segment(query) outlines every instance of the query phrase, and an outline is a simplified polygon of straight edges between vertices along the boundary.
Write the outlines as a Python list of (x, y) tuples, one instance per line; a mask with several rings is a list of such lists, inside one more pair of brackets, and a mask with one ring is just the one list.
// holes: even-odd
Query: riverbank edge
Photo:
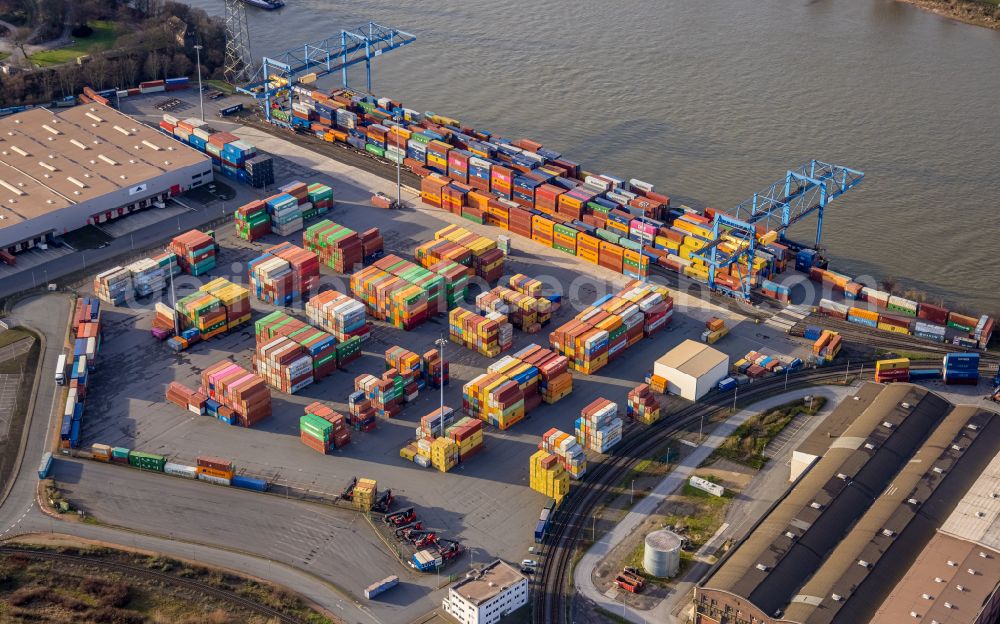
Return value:
[(1000, 15), (990, 16), (985, 13), (991, 10), (990, 6), (976, 1), (962, 0), (953, 3), (946, 0), (896, 0), (900, 2), (909, 4), (926, 11), (934, 13), (942, 17), (953, 19), (968, 24), (995, 30), (1000, 30)]

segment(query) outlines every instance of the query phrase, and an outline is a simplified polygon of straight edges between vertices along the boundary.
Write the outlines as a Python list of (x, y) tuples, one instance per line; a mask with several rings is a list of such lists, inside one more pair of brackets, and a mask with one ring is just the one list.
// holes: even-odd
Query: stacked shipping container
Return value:
[(368, 337), (370, 330), (366, 319), (365, 306), (358, 301), (346, 295), (331, 290), (321, 292), (311, 298), (306, 304), (306, 313), (310, 322), (334, 335), (338, 341), (343, 342), (353, 337), (357, 337), (362, 340)]
[(259, 239), (266, 235), (271, 233), (271, 218), (268, 212), (268, 204), (261, 200), (254, 200), (242, 206), (236, 210), (234, 218), (235, 231), (238, 237), (251, 242)]
[(256, 150), (252, 145), (227, 132), (220, 132), (212, 128), (204, 121), (194, 118), (180, 120), (166, 113), (159, 124), (159, 128), (165, 133), (196, 149), (209, 155), (216, 170), (233, 179), (249, 184), (252, 180), (246, 169), (246, 162), (257, 155)]
[(216, 246), (214, 238), (208, 234), (196, 230), (192, 230), (174, 238), (169, 245), (169, 251), (175, 253), (178, 262), (183, 272), (196, 276), (204, 274), (216, 266)]
[(262, 255), (248, 263), (248, 270), (251, 284), (257, 300), (281, 306), (287, 306), (298, 300), (305, 300), (309, 298), (310, 293), (318, 287), (320, 273), (318, 255), (286, 242), (266, 249)]
[(338, 273), (348, 273), (353, 271), (355, 266), (363, 261), (364, 251), (361, 239), (355, 231), (325, 219), (306, 229), (303, 235), (303, 245), (318, 254), (321, 262)]
[(503, 287), (499, 286), (489, 291), (481, 293), (476, 297), (476, 306), (481, 314), (492, 312), (506, 315), (514, 326), (528, 333), (536, 333), (551, 320), (552, 305), (549, 300), (528, 295)]
[(638, 282), (631, 282), (616, 295), (609, 295), (600, 299), (576, 315), (575, 319), (554, 330), (549, 337), (554, 350), (569, 357), (571, 368), (590, 375), (624, 352), (626, 348), (659, 330), (671, 320), (673, 309), (673, 301), (666, 288)]
[(579, 479), (586, 473), (587, 465), (586, 456), (582, 447), (574, 436), (553, 428), (543, 434), (539, 449), (549, 452), (557, 457), (572, 478)]
[(287, 393), (295, 393), (315, 381), (321, 380), (336, 370), (340, 361), (336, 339), (330, 334), (276, 310), (255, 323), (257, 347), (254, 359), (254, 366), (258, 373), (273, 387)]
[(875, 381), (879, 383), (888, 383), (898, 381), (909, 381), (910, 361), (908, 358), (897, 358), (893, 359), (880, 360), (876, 362)]
[(164, 310), (161, 315), (158, 308), (157, 325), (162, 326), (169, 324), (172, 331), (175, 317), (183, 334), (170, 339), (170, 343), (177, 343), (176, 350), (182, 350), (198, 340), (205, 340), (237, 328), (248, 322), (251, 316), (248, 290), (222, 278), (217, 278), (201, 286), (198, 291), (178, 300), (172, 314), (173, 318), (167, 318), (170, 310)]
[(451, 340), (488, 357), (495, 357), (512, 346), (513, 342), (513, 328), (505, 315), (494, 312), (488, 312), (485, 317), (461, 308), (454, 308), (449, 314), (449, 335)]
[(529, 477), (530, 487), (544, 495), (554, 499), (557, 505), (569, 492), (569, 475), (559, 457), (544, 450), (539, 450), (532, 455), (530, 459)]
[(978, 353), (949, 353), (943, 357), (943, 376), (946, 384), (977, 385), (979, 380), (979, 371), (980, 357)]
[(300, 419), (300, 438), (306, 446), (325, 454), (332, 448), (341, 448), (350, 442), (351, 436), (344, 416), (319, 402), (313, 402), (305, 407), (305, 413)]
[(617, 404), (606, 399), (599, 398), (581, 410), (581, 417), (575, 421), (575, 432), (577, 440), (582, 446), (600, 453), (606, 453), (621, 440), (623, 425), (622, 420), (617, 416), (618, 412)]
[(661, 415), (661, 407), (659, 401), (656, 396), (652, 393), (648, 384), (642, 383), (628, 393), (627, 400), (626, 412), (629, 417), (638, 422), (648, 425), (653, 423), (660, 419)]
[(201, 376), (201, 390), (211, 398), (232, 410), (238, 423), (245, 427), (250, 427), (271, 415), (271, 394), (264, 381), (258, 376), (227, 360), (223, 360), (205, 369)]

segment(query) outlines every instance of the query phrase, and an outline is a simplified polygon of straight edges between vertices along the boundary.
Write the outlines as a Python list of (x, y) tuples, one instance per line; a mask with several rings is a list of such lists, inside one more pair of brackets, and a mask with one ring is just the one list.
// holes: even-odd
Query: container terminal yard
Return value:
[[(10, 318), (43, 331), (47, 342), (24, 462), (55, 454), (37, 473), (104, 526), (79, 525), (74, 534), (113, 543), (119, 527), (151, 547), (281, 580), (344, 621), (407, 622), (441, 608), (476, 599), (473, 577), (447, 590), (468, 571), (518, 577), (518, 570), (491, 563), (525, 561), (532, 622), (571, 622), (573, 559), (592, 513), (637, 464), (675, 437), (699, 441), (699, 427), (727, 411), (787, 391), (847, 381), (926, 382), (977, 401), (1000, 383), (991, 342), (993, 318), (903, 299), (828, 268), (818, 253), (823, 219), (836, 218), (836, 203), (865, 176), (852, 168), (812, 160), (729, 212), (672, 207), (668, 196), (649, 183), (594, 173), (541, 142), (504, 139), (454, 120), (352, 90), (315, 88), (317, 66), (282, 64), (271, 74), (236, 95), (205, 102), (192, 89), (155, 84), (113, 94), (85, 91), (73, 114), (83, 113), (93, 131), (61, 113), (76, 132), (137, 137), (80, 165), (70, 151), (63, 167), (81, 166), (68, 183), (86, 191), (134, 160), (169, 169), (176, 149), (198, 168), (211, 161), (214, 181), (200, 171), (163, 189), (149, 189), (150, 172), (120, 173), (145, 203), (121, 211), (128, 198), (112, 197), (85, 222), (106, 239), (70, 279), (49, 268), (86, 254), (59, 244), (77, 235), (22, 217), (25, 243), (8, 246), (0, 287), (8, 295), (32, 289), (36, 271), (53, 293), (11, 297)], [(21, 473), (0, 516), (0, 536), (59, 529), (31, 509), (32, 474)], [(6, 118), (5, 158), (29, 158), (33, 151), (13, 134), (33, 122), (61, 141), (60, 125), (37, 109)], [(42, 171), (2, 184), (16, 196), (2, 206), (13, 214), (51, 190)], [(789, 225), (816, 218), (816, 240), (804, 245), (783, 238)], [(624, 406), (647, 383), (656, 409), (629, 417)], [(580, 446), (551, 448), (554, 428)], [(686, 359), (711, 360), (711, 379)], [(60, 353), (68, 363), (53, 379)]]

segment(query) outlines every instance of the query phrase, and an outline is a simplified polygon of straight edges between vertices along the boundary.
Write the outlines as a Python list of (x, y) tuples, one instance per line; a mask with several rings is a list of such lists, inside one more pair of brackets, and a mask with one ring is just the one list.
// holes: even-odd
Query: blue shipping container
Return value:
[(942, 369), (911, 369), (909, 375), (911, 381), (931, 380), (942, 379)]
[(42, 479), (46, 478), (50, 472), (53, 459), (51, 452), (45, 452), (42, 457), (39, 468), (38, 473), (39, 478)]
[(231, 485), (235, 487), (253, 490), (263, 492), (267, 491), (269, 486), (268, 482), (262, 479), (253, 478), (239, 475), (235, 475), (231, 480)]
[(534, 538), (535, 542), (540, 544), (543, 543), (548, 526), (547, 520), (539, 520), (536, 526), (534, 534)]
[(364, 592), (366, 599), (370, 599), (398, 585), (399, 579), (397, 576), (393, 575), (375, 583), (367, 587)]
[(963, 370), (973, 370), (978, 369), (980, 361), (980, 357), (978, 353), (949, 353), (944, 356), (944, 367), (948, 369)]

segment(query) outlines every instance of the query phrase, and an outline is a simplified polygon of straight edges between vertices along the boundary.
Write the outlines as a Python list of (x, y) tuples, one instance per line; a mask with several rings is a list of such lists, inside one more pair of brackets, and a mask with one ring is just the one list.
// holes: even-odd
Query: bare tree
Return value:
[(122, 88), (133, 87), (137, 85), (139, 78), (139, 64), (135, 57), (128, 55), (121, 59)]
[(57, 72), (54, 70), (45, 70), (40, 72), (40, 76), (43, 92), (43, 98), (49, 100), (54, 98), (58, 81)]
[(159, 79), (163, 65), (163, 60), (158, 50), (151, 50), (146, 59), (144, 68), (146, 79), (151, 80)]
[(83, 70), (84, 76), (91, 87), (98, 91), (105, 89), (107, 85), (109, 67), (107, 59), (102, 55), (98, 55), (89, 59), (85, 64)]
[(64, 65), (59, 67), (56, 71), (59, 85), (63, 96), (73, 95), (76, 91), (77, 75), (77, 68), (72, 65)]
[(27, 27), (21, 27), (16, 29), (12, 34), (11, 39), (13, 45), (20, 50), (26, 63), (29, 55), (26, 48), (33, 32), (31, 28)]

